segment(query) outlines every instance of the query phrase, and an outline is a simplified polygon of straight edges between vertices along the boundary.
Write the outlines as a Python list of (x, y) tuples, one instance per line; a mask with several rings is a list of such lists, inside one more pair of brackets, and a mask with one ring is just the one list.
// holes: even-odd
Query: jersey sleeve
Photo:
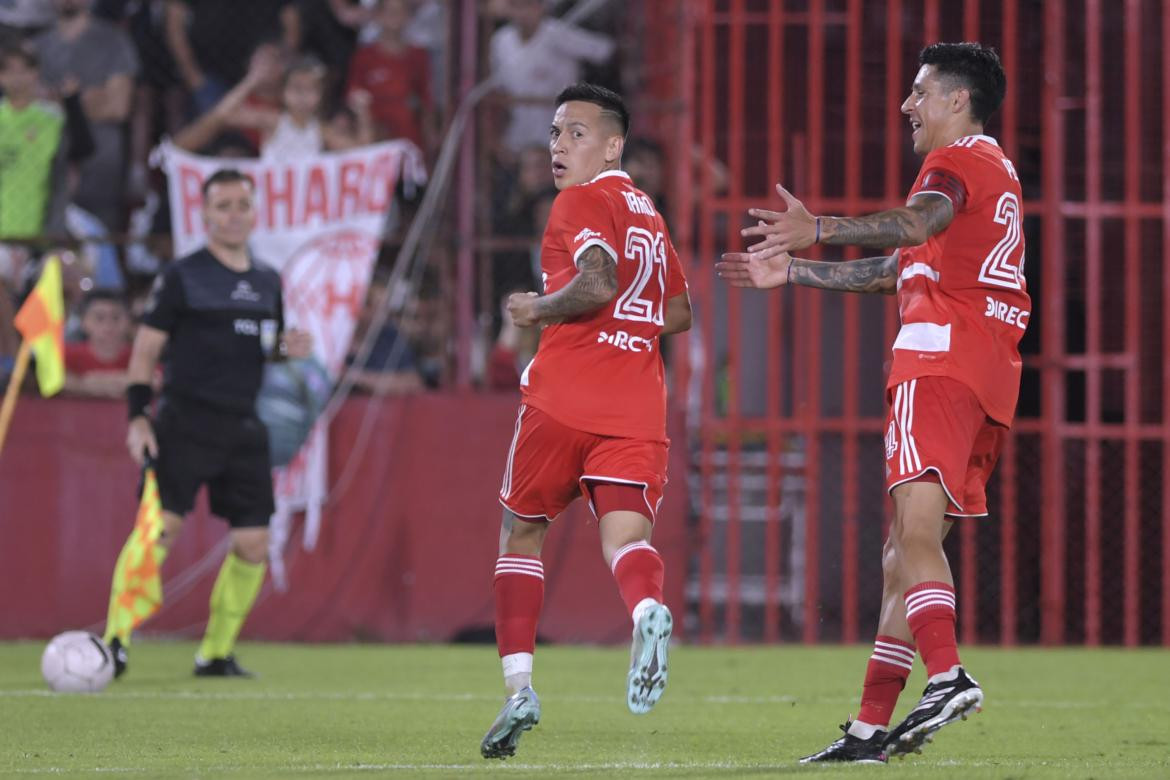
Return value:
[(620, 256), (617, 249), (621, 244), (618, 240), (611, 208), (607, 198), (597, 191), (583, 188), (575, 188), (562, 191), (554, 202), (549, 222), (557, 231), (556, 239), (562, 243), (576, 265), (581, 254), (591, 246), (601, 246), (616, 262)]
[(925, 159), (917, 185), (910, 194), (910, 198), (923, 193), (933, 193), (942, 195), (950, 200), (956, 214), (962, 211), (968, 202), (972, 185), (963, 165), (956, 157), (962, 150), (947, 147), (931, 152)]
[(667, 254), (668, 272), (665, 298), (669, 299), (688, 291), (688, 286), (680, 260), (672, 242), (667, 239)]
[(180, 275), (173, 264), (156, 277), (142, 320), (143, 324), (168, 333), (172, 331), (185, 305), (185, 296)]

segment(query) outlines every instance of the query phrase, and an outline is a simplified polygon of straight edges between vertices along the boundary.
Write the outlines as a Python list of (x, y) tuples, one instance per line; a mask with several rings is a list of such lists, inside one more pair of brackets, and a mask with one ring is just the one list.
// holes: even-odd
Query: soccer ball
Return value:
[(62, 692), (97, 692), (103, 690), (114, 677), (114, 661), (109, 650), (99, 637), (86, 631), (67, 631), (55, 636), (45, 648), (40, 662), (43, 678), (52, 690)]
[(268, 430), (271, 466), (279, 467), (288, 465), (308, 438), (314, 424), (329, 398), (333, 386), (325, 369), (314, 357), (267, 364), (257, 402), (257, 414)]

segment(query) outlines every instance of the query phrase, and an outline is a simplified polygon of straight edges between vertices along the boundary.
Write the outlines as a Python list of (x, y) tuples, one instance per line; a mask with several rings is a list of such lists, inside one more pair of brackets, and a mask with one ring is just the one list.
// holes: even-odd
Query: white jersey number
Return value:
[[(630, 227), (627, 231), (624, 248), (625, 259), (638, 262), (638, 269), (633, 281), (617, 300), (614, 311), (614, 318), (632, 321), (649, 322), (659, 326), (663, 325), (663, 304), (666, 286), (666, 243), (662, 232), (653, 233), (640, 227)], [(655, 300), (645, 296), (647, 286), (656, 277), (660, 291)]]
[(995, 223), (1005, 226), (1005, 233), (988, 255), (982, 265), (979, 277), (979, 282), (1010, 289), (1022, 289), (1024, 259), (1022, 253), (1018, 265), (1013, 265), (1011, 261), (1012, 256), (1022, 240), (1022, 221), (1019, 200), (1013, 192), (1004, 192), (997, 203), (994, 218)]

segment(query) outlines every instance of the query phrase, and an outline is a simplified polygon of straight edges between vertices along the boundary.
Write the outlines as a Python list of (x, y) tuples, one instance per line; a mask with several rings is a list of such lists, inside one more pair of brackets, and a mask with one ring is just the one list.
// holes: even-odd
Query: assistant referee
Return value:
[[(211, 511), (230, 522), (230, 547), (211, 594), (209, 620), (193, 671), (199, 676), (251, 676), (236, 661), (231, 650), (262, 584), (266, 567), (269, 521), (274, 505), (267, 432), (254, 410), (266, 360), (308, 357), (313, 346), (308, 332), (285, 331), (281, 279), (277, 271), (252, 257), (247, 244), (257, 220), (252, 179), (235, 169), (220, 169), (203, 183), (203, 213), (207, 246), (171, 264), (157, 279), (134, 343), (129, 369), (129, 428), (126, 442), (131, 455), (141, 466), (147, 454), (155, 460), (164, 526), (155, 557), (160, 566), (202, 484), (208, 487)], [(127, 620), (119, 620), (121, 577), (115, 572), (105, 639), (112, 649), (119, 675), (125, 671), (130, 638)], [(148, 416), (153, 397), (151, 382), (161, 358), (165, 370), (160, 400), (155, 421)]]

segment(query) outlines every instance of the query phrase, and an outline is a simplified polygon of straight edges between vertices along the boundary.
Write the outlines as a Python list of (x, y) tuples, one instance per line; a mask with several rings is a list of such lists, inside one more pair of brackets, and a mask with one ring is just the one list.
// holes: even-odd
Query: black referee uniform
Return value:
[(169, 334), (163, 355), (164, 383), (154, 431), (158, 445), (156, 471), (163, 510), (182, 516), (191, 510), (199, 485), (208, 484), (212, 513), (227, 519), (232, 527), (267, 526), (274, 507), (267, 431), (254, 410), (266, 360), (277, 358), (284, 326), (281, 280), (276, 270), (253, 259), (249, 270), (239, 272), (228, 268), (204, 248), (171, 264), (157, 279), (142, 323)]

